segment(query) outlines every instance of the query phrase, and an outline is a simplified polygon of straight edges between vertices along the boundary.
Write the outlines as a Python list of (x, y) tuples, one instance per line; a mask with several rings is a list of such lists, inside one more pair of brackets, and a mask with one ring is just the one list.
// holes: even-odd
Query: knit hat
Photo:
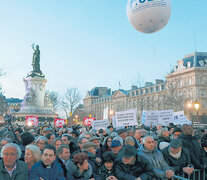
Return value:
[(93, 148), (97, 148), (97, 144), (90, 142), (86, 142), (88, 143), (85, 143), (81, 146), (83, 146), (83, 149), (87, 149), (93, 147)]
[(177, 127), (175, 127), (173, 131), (173, 135), (175, 132), (182, 132), (181, 128)]
[(22, 141), (22, 145), (25, 146), (32, 143), (35, 139), (33, 135), (29, 132), (24, 132), (21, 136)]
[(131, 145), (128, 144), (127, 143), (123, 149), (122, 153), (122, 157), (126, 158), (130, 158), (134, 156), (138, 153), (135, 147)]

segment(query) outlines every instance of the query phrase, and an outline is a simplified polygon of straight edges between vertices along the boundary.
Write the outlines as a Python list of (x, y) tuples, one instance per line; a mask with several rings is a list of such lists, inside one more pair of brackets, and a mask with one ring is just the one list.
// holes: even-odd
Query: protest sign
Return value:
[(103, 119), (108, 119), (108, 107), (106, 107), (103, 112)]
[(165, 110), (161, 111), (158, 111), (158, 124), (165, 126), (168, 126), (169, 123), (173, 123), (174, 121), (174, 117), (173, 110)]
[(92, 129), (96, 129), (97, 130), (102, 129), (106, 129), (107, 128), (109, 124), (109, 120), (108, 119), (104, 119), (102, 120), (98, 120), (92, 121)]
[(66, 120), (64, 119), (55, 118), (54, 123), (55, 127), (61, 127), (59, 128), (64, 127), (62, 126), (66, 124)]
[(118, 112), (115, 113), (116, 119), (116, 127), (125, 126), (133, 126), (138, 125), (136, 116), (137, 112), (136, 114), (136, 109), (132, 109), (134, 110), (130, 110)]
[(25, 124), (29, 126), (35, 126), (33, 125), (38, 126), (38, 117), (36, 116), (26, 116), (25, 120)]
[(146, 119), (144, 119), (144, 123), (142, 123), (146, 126), (157, 126), (158, 122), (158, 111), (145, 111), (144, 116), (142, 116)]
[(96, 119), (92, 117), (84, 117), (83, 125), (86, 126), (91, 126), (92, 125), (92, 121), (94, 121)]

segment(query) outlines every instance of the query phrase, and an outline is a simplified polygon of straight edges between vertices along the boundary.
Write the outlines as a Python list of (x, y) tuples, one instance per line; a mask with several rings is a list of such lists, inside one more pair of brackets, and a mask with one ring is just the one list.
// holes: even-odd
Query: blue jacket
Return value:
[(47, 168), (43, 163), (44, 162), (40, 161), (38, 162), (32, 166), (31, 170), (29, 172), (29, 180), (39, 180), (41, 176), (44, 180), (65, 180), (65, 179), (62, 168), (61, 168), (59, 164), (55, 162), (53, 162), (51, 168)]

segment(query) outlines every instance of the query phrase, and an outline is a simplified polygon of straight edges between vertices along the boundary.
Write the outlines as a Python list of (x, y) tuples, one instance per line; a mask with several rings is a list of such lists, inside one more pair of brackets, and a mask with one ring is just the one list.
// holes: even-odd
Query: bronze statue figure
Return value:
[(36, 45), (36, 50), (34, 47), (34, 43), (32, 46), (33, 51), (34, 49), (33, 58), (32, 64), (33, 68), (33, 72), (41, 72), (40, 67), (40, 54), (39, 45)]

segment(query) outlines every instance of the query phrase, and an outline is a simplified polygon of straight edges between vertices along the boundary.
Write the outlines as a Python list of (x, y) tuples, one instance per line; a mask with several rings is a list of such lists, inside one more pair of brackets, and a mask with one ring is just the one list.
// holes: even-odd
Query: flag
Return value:
[(121, 84), (119, 80), (119, 89), (121, 86)]

